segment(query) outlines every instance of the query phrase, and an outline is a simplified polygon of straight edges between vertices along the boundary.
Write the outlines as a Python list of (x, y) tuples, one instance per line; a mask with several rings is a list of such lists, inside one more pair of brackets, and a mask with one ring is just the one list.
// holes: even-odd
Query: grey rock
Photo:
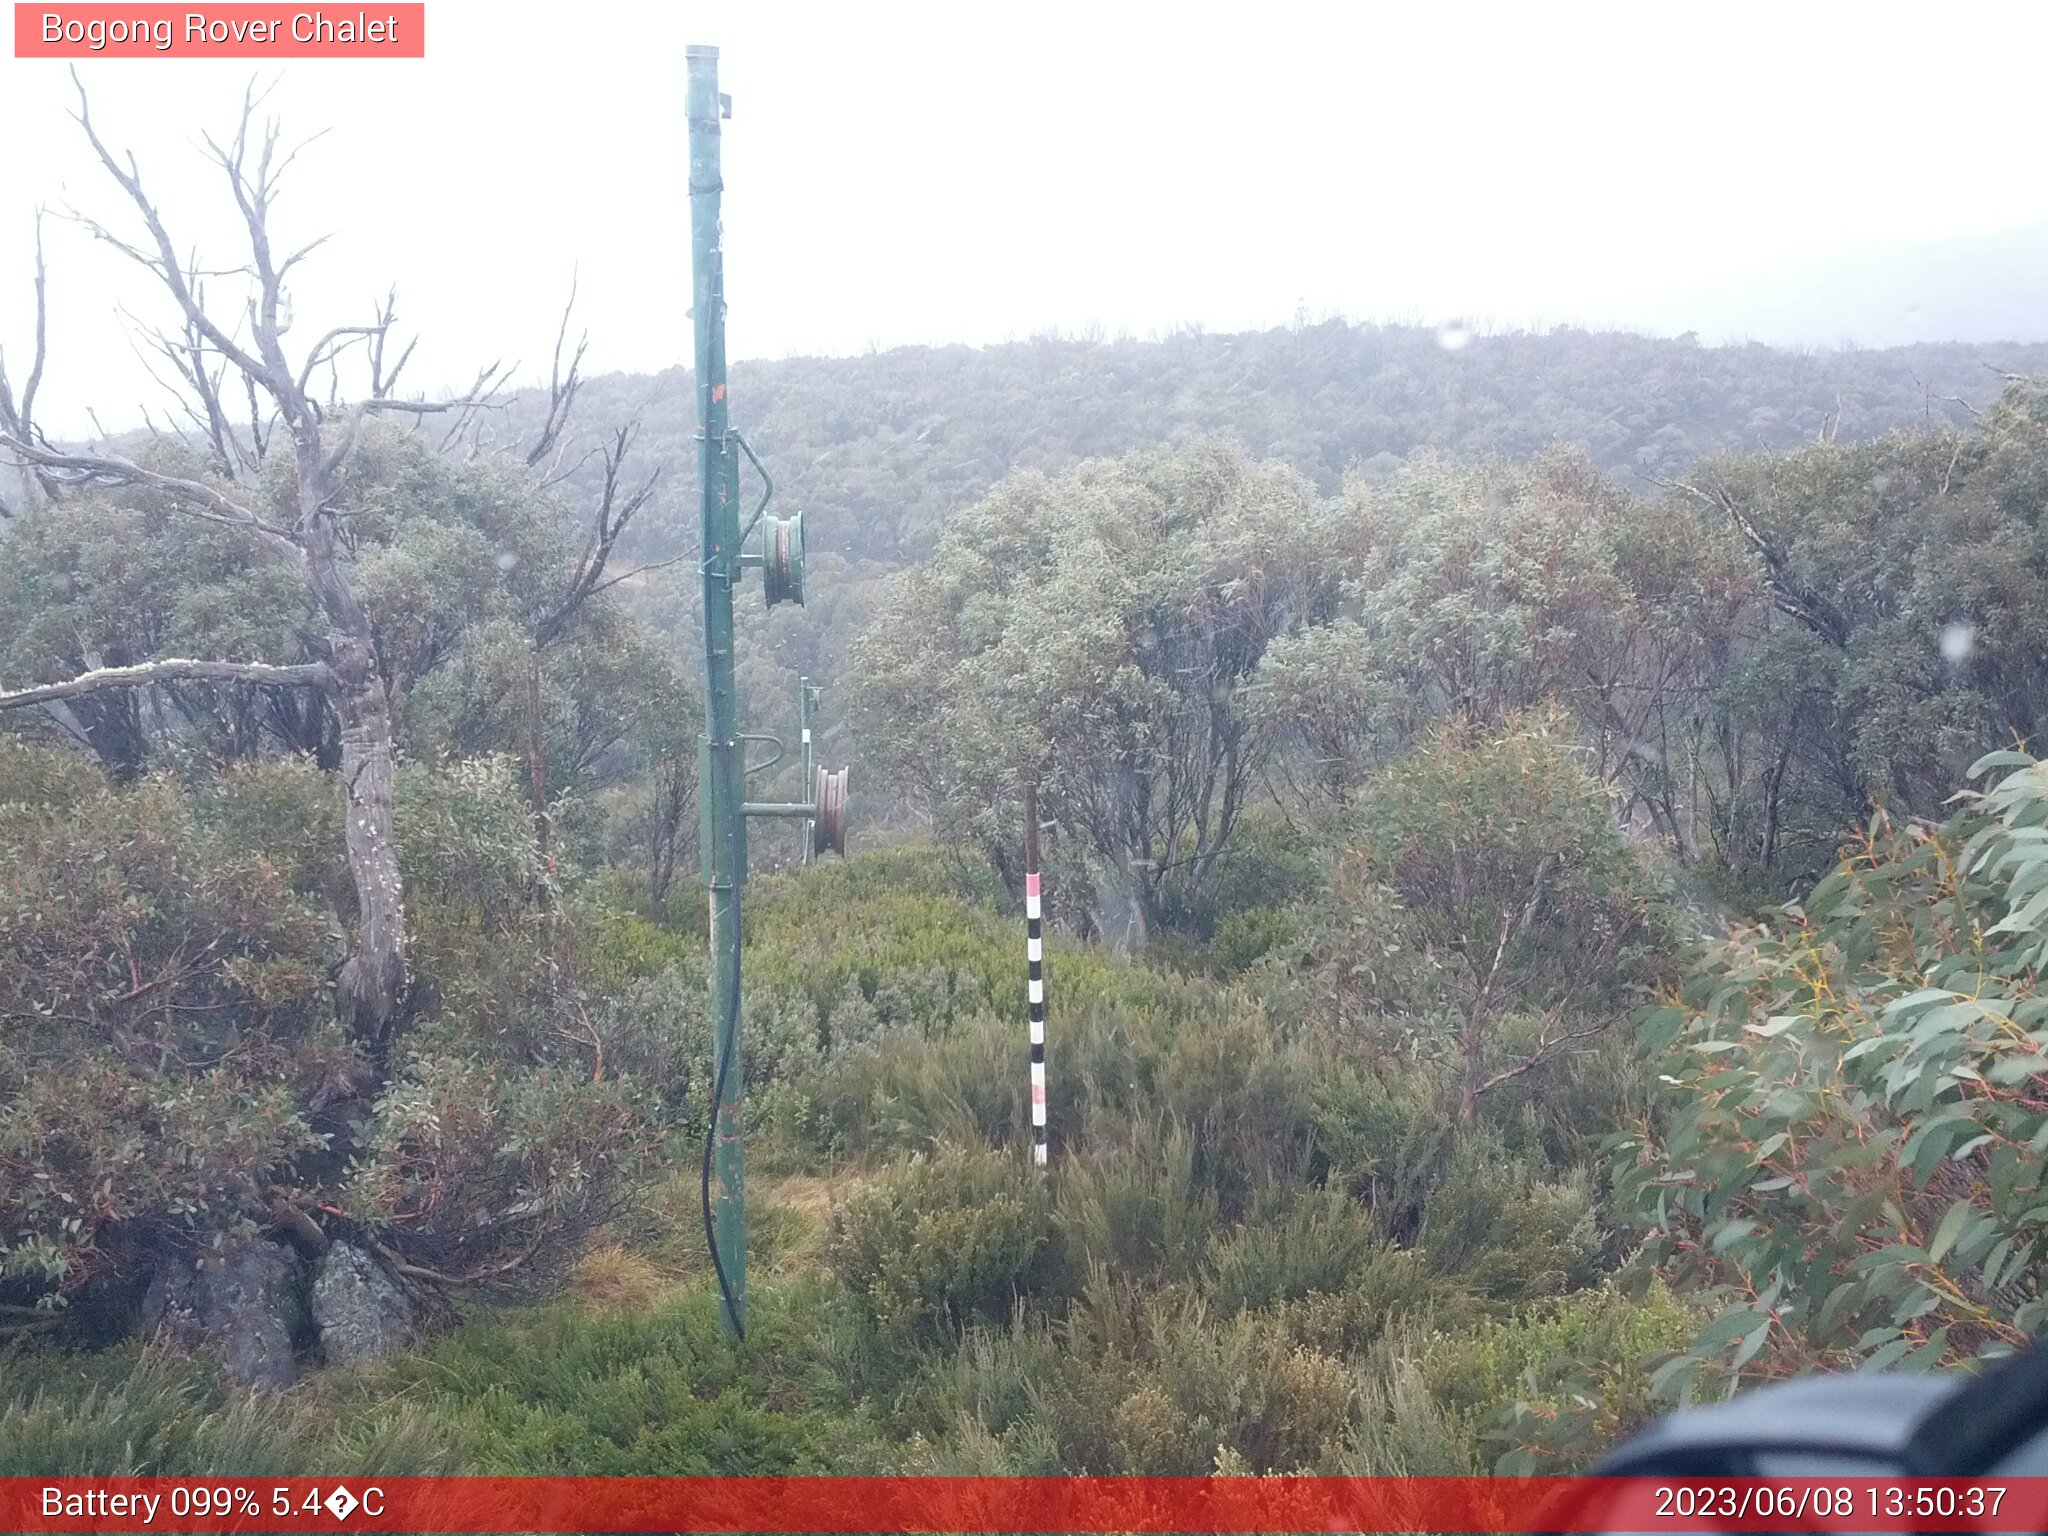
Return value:
[(159, 1264), (143, 1301), (143, 1321), (150, 1335), (187, 1351), (210, 1351), (230, 1378), (243, 1384), (276, 1390), (289, 1386), (296, 1375), (291, 1336), (299, 1263), (287, 1249), (263, 1239), (221, 1235), (193, 1253), (177, 1253)]
[(311, 1310), (329, 1364), (355, 1366), (379, 1360), (407, 1346), (414, 1334), (413, 1310), (406, 1296), (389, 1274), (367, 1253), (352, 1244), (336, 1240), (317, 1264), (311, 1290)]

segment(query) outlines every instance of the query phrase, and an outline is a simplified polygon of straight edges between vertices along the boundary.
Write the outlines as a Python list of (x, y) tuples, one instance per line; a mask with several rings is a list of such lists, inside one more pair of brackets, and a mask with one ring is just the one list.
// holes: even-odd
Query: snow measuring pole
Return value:
[[(764, 518), (773, 482), (743, 437), (729, 426), (723, 287), (721, 125), (732, 105), (718, 90), (718, 49), (695, 44), (686, 49), (696, 409), (701, 515), (705, 735), (700, 745), (701, 868), (709, 894), (712, 973), (713, 1088), (703, 1161), (703, 1216), (720, 1292), (722, 1326), (733, 1337), (745, 1332), (744, 1075), (740, 1054), (741, 893), (747, 870), (747, 816), (795, 818), (806, 826), (806, 856), (829, 849), (844, 854), (847, 771), (814, 770), (805, 751), (805, 801), (755, 804), (744, 798), (747, 777), (781, 760), (777, 738), (741, 731), (734, 668), (734, 594), (745, 569), (760, 569), (765, 603), (803, 602), (803, 518)], [(742, 453), (761, 480), (762, 496), (743, 526), (738, 496)], [(745, 760), (747, 742), (773, 742), (776, 755), (751, 767)], [(757, 548), (744, 548), (757, 524), (763, 530)], [(802, 694), (806, 727), (811, 693)]]

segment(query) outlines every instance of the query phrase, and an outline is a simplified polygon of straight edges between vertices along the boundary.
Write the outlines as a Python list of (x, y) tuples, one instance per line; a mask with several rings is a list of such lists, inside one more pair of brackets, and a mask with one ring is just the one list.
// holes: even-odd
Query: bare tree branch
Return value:
[(642, 576), (665, 570), (697, 558), (696, 554), (682, 554), (667, 559), (633, 567), (607, 579), (593, 588), (591, 595), (597, 595)]
[(375, 325), (370, 338), (370, 397), (374, 399), (386, 398), (391, 394), (417, 343), (417, 337), (408, 343), (387, 373), (384, 365), (385, 347), (397, 318), (397, 291), (394, 286), (375, 310)]
[(264, 411), (254, 380), (243, 374), (249, 411), (251, 448), (254, 459), (260, 463), (266, 456), (271, 426), (275, 418)]
[(1850, 623), (1835, 602), (1813, 587), (1798, 580), (1783, 545), (1725, 485), (1716, 484), (1709, 490), (1682, 481), (1654, 480), (1663, 487), (1680, 490), (1725, 516), (1765, 565), (1766, 586), (1778, 610), (1801, 623), (1839, 650), (1847, 648)]
[[(472, 429), (482, 411), (496, 407), (498, 392), (511, 371), (499, 360), (479, 370), (476, 380), (462, 396), (437, 408), (455, 412), (455, 419), (440, 445), (441, 451), (446, 452)], [(472, 454), (478, 445), (472, 438)]]
[(308, 352), (297, 377), (296, 386), (302, 394), (307, 391), (312, 373), (321, 363), (331, 361), (350, 345), (359, 343), (380, 333), (382, 325), (336, 326), (329, 330)]
[(497, 371), (495, 365), (480, 376), (477, 386), (463, 395), (446, 401), (404, 400), (389, 398), (373, 398), (358, 402), (357, 409), (364, 414), (422, 415), (472, 411), (482, 407), (497, 391), (497, 385), (490, 382), (490, 375)]
[(129, 688), (170, 681), (238, 682), (274, 686), (330, 688), (335, 681), (329, 668), (319, 663), (284, 666), (267, 664), (170, 658), (131, 666), (100, 668), (63, 682), (0, 693), (0, 711), (58, 702), (109, 689)]
[[(182, 338), (175, 338), (140, 319), (124, 306), (116, 306), (129, 328), (128, 343), (146, 372), (208, 443), (216, 469), (225, 479), (237, 479), (243, 463), (240, 447), (221, 402), (220, 387), (226, 372), (226, 363), (209, 369), (205, 340), (187, 320)], [(150, 355), (152, 351), (167, 361), (176, 376), (175, 382), (163, 375)], [(153, 436), (164, 438), (144, 407), (144, 416)]]
[[(0, 353), (0, 433), (29, 442), (44, 441), (35, 426), (34, 409), (45, 365), (47, 345), (47, 279), (42, 232), (43, 211), (38, 208), (34, 222), (35, 272), (34, 280), (35, 306), (34, 344), (29, 368), (18, 403), (13, 393), (5, 365), (4, 353)], [(38, 488), (46, 498), (54, 494), (54, 489), (34, 466), (23, 466), (23, 492), (32, 496)], [(6, 502), (0, 499), (0, 518), (10, 515)]]
[(247, 463), (222, 399), (221, 388), (226, 372), (225, 362), (209, 369), (203, 335), (187, 320), (182, 338), (174, 339), (153, 328), (139, 328), (176, 369), (185, 388), (198, 402), (197, 408), (181, 400), (187, 414), (208, 438), (218, 472), (231, 479), (236, 478)]
[(424, 1266), (411, 1263), (382, 1242), (372, 1239), (371, 1247), (396, 1274), (440, 1286), (455, 1288), (473, 1286), (507, 1275), (531, 1262), (553, 1233), (543, 1224), (531, 1244), (514, 1256), (496, 1264), (482, 1267), (463, 1275), (452, 1275)]
[(231, 147), (224, 149), (209, 136), (204, 141), (227, 176), (232, 194), (244, 217), (257, 284), (257, 294), (251, 305), (252, 331), (272, 390), (289, 420), (314, 409), (304, 390), (297, 383), (282, 349), (281, 338), (292, 322), (284, 307), (283, 276), (296, 255), (281, 269), (273, 259), (268, 213), (277, 189), (276, 174), (299, 152), (294, 148), (276, 168), (272, 167), (281, 132), (274, 121), (266, 125), (256, 170), (252, 178), (247, 168), (250, 129), (259, 100), (252, 84), (245, 94), (244, 106)]
[(1955, 437), (1951, 455), (1943, 474), (1938, 493), (1944, 495), (1949, 493), (1955, 471), (1959, 462), (1965, 439), (1958, 433)]
[(1609, 1021), (1604, 1020), (1553, 1036), (1545, 1030), (1531, 1056), (1518, 1065), (1495, 1074), (1476, 1087), (1474, 1098), (1480, 1097), (1507, 1082), (1533, 1071), (1554, 1058), (1558, 1051), (1568, 1044), (1602, 1034), (1609, 1028)]
[[(345, 464), (352, 453), (365, 419), (374, 414), (413, 415), (419, 417), (453, 413), (458, 419), (441, 445), (443, 452), (460, 436), (474, 413), (488, 407), (498, 391), (502, 369), (495, 362), (480, 371), (474, 385), (462, 395), (446, 401), (401, 400), (375, 394), (358, 402), (344, 421), (333, 447), (321, 462), (321, 475), (329, 479)], [(409, 344), (398, 365), (402, 367), (412, 350)], [(396, 375), (396, 371), (383, 381), (388, 384)]]
[(303, 548), (290, 534), (214, 488), (201, 482), (154, 471), (117, 456), (67, 454), (25, 442), (0, 432), (0, 445), (23, 460), (56, 473), (73, 486), (116, 484), (151, 487), (180, 499), (192, 516), (256, 533), (273, 552), (299, 564), (305, 559)]
[(1501, 929), (1491, 962), (1481, 977), (1473, 1005), (1475, 1013), (1484, 1014), (1490, 1002), (1508, 952), (1523, 932), (1532, 926), (1551, 870), (1562, 859), (1560, 854), (1546, 853), (1539, 861), (1532, 879), (1528, 899)]
[(55, 1331), (62, 1326), (67, 1319), (68, 1314), (52, 1313), (38, 1319), (17, 1321), (0, 1321), (0, 1339)]
[(577, 293), (577, 278), (572, 272), (571, 290), (560, 321), (551, 368), (548, 410), (538, 437), (524, 457), (528, 467), (535, 467), (554, 450), (566, 426), (575, 398), (581, 387), (580, 367), (588, 345), (587, 330), (579, 339), (571, 356), (566, 378), (562, 369), (562, 355)]
[(576, 569), (559, 603), (534, 627), (534, 647), (545, 648), (560, 634), (577, 612), (590, 598), (626, 577), (605, 580), (605, 574), (616, 545), (661, 480), (661, 471), (657, 468), (638, 488), (622, 496), (623, 467), (639, 430), (637, 421), (616, 429), (612, 442), (602, 450), (604, 473), (599, 503), (591, 530), (578, 557)]
[[(270, 389), (284, 407), (287, 394), (279, 387), (288, 381), (289, 373), (273, 378), (265, 362), (250, 354), (208, 315), (180, 262), (160, 214), (145, 191), (133, 153), (128, 155), (125, 169), (99, 137), (91, 121), (87, 95), (74, 67), (71, 75), (79, 97), (79, 107), (73, 115), (102, 165), (124, 190), (141, 215), (157, 252), (153, 257), (90, 220), (83, 221), (98, 236), (159, 276), (190, 321), (215, 348), (246, 374)], [(245, 99), (243, 133), (254, 104)]]
[(34, 221), (36, 318), (34, 350), (30, 370), (24, 382), (19, 411), (20, 422), (26, 427), (34, 422), (34, 408), (46, 361), (47, 347), (47, 275), (42, 234), (42, 213), (39, 208)]

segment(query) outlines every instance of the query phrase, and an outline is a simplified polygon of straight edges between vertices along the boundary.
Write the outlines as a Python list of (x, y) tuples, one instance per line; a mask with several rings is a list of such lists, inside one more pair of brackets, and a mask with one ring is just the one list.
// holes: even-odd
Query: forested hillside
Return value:
[[(842, 718), (852, 635), (883, 600), (877, 582), (931, 552), (949, 520), (1011, 470), (1061, 471), (1084, 459), (1213, 435), (1300, 470), (1319, 492), (1335, 492), (1350, 472), (1381, 482), (1416, 452), (1521, 459), (1557, 444), (1575, 446), (1624, 490), (1647, 495), (1700, 458), (1730, 452), (1783, 451), (1823, 439), (1852, 444), (1894, 430), (1967, 425), (1999, 395), (2008, 375), (2048, 370), (2048, 345), (1928, 345), (1877, 351), (1800, 352), (1568, 330), (1500, 335), (1332, 323), (1243, 335), (1180, 334), (1158, 341), (1047, 337), (993, 348), (902, 349), (853, 358), (741, 362), (733, 366), (734, 418), (774, 475), (777, 512), (806, 514), (815, 576), (806, 610), (781, 609), (743, 635), (743, 684), (762, 710), (785, 710), (799, 672), (833, 685), (824, 702), (828, 730)], [(632, 535), (638, 558), (662, 561), (695, 544), (688, 373), (597, 377), (585, 383), (577, 406), (586, 450), (604, 426), (639, 421), (641, 462), (683, 467), (659, 488)], [(661, 571), (648, 579), (640, 609), (688, 651), (694, 646), (694, 583)], [(844, 743), (856, 759), (855, 797), (870, 822), (899, 808), (854, 741)], [(493, 430), (510, 442), (532, 437), (547, 401), (530, 393), (513, 399)], [(570, 482), (593, 490), (594, 464)]]
[[(2048, 345), (1928, 345), (1872, 351), (1792, 351), (1570, 330), (1499, 334), (1334, 322), (1235, 336), (1185, 333), (1154, 341), (1048, 337), (989, 348), (906, 348), (856, 357), (737, 362), (731, 370), (736, 422), (768, 463), (781, 496), (816, 518), (819, 548), (851, 560), (899, 564), (927, 553), (948, 515), (1013, 469), (1061, 470), (1080, 460), (1215, 433), (1298, 468), (1327, 493), (1355, 466), (1382, 477), (1396, 461), (1425, 448), (1466, 458), (1493, 453), (1523, 458), (1555, 443), (1573, 444), (1626, 482), (1663, 477), (1712, 452), (1788, 449), (1824, 437), (1856, 442), (1895, 428), (1964, 424), (1998, 395), (2006, 376), (2048, 370)], [(643, 448), (660, 457), (678, 453), (692, 428), (687, 373), (591, 378), (579, 407), (592, 425), (632, 417), (644, 422)], [(676, 529), (686, 502), (679, 485), (645, 531)]]

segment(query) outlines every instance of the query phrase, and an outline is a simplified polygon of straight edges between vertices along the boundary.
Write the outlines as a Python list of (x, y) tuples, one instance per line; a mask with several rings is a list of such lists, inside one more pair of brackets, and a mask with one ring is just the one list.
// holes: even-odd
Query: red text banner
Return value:
[(797, 1532), (1509, 1532), (2040, 1531), (2048, 1528), (2048, 1479), (1934, 1480), (1871, 1479), (1469, 1478), (833, 1478), (15, 1478), (0, 1478), (0, 1532)]
[(320, 6), (236, 3), (190, 5), (23, 3), (14, 4), (14, 50), (16, 58), (232, 58), (236, 59), (347, 58), (423, 58), (425, 54), (425, 4), (419, 2)]

